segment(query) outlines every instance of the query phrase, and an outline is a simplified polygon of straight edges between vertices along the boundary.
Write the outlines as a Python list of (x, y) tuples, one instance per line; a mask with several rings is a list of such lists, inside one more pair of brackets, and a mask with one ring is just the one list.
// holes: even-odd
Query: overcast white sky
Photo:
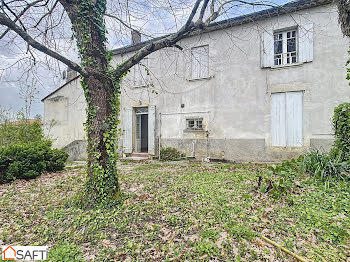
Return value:
[[(38, 51), (33, 51), (36, 61), (34, 69), (28, 74), (24, 74), (34, 63), (29, 59), (22, 59), (30, 56), (23, 41), (17, 37), (13, 41), (14, 33), (9, 33), (5, 39), (0, 40), (0, 109), (9, 109), (14, 112), (25, 109), (25, 100), (24, 98), (27, 85), (34, 86), (35, 90), (31, 110), (31, 118), (38, 114), (43, 115), (43, 104), (40, 100), (65, 82), (62, 77), (62, 72), (66, 67), (47, 57)], [(109, 12), (132, 24), (132, 26), (147, 35), (157, 36), (174, 31), (183, 25), (182, 20), (187, 17), (191, 9), (190, 3), (194, 3), (194, 0), (160, 0), (152, 0), (146, 1), (140, 0), (134, 0), (136, 5), (129, 7), (129, 13), (126, 12), (121, 0), (117, 1), (109, 0)], [(53, 35), (49, 45), (59, 46), (60, 53), (76, 61), (78, 61), (76, 48), (72, 44), (70, 27), (69, 22), (65, 21), (60, 29)], [(112, 49), (129, 44), (130, 44), (130, 30), (111, 20), (107, 20), (108, 36), (109, 40), (108, 47)], [(237, 9), (220, 19), (241, 15), (248, 12), (252, 12), (257, 10), (256, 6), (254, 9)], [(274, 4), (281, 4), (290, 1), (286, 0), (275, 0)], [(4, 27), (0, 27), (0, 33), (4, 32)]]

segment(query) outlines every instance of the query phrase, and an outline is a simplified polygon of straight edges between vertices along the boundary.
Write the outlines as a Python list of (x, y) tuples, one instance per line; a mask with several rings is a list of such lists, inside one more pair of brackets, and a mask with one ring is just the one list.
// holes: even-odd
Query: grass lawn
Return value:
[(0, 185), (0, 244), (25, 245), (46, 245), (50, 247), (49, 258), (53, 261), (104, 261), (135, 260), (158, 261), (192, 261), (205, 260), (228, 261), (297, 261), (259, 238), (260, 233), (310, 261), (350, 261), (350, 183), (339, 181), (327, 186), (308, 177), (298, 177), (294, 186), (281, 196), (275, 197), (257, 188), (259, 175), (268, 176), (265, 166), (225, 164), (208, 164), (181, 162), (173, 163), (137, 163), (123, 162), (119, 165), (122, 188), (125, 199), (121, 205), (109, 210), (92, 209), (88, 210), (81, 209), (72, 203), (76, 192), (82, 189), (84, 180), (84, 169), (79, 168), (67, 170), (61, 173), (43, 175), (37, 179), (29, 181), (20, 180), (10, 184)]

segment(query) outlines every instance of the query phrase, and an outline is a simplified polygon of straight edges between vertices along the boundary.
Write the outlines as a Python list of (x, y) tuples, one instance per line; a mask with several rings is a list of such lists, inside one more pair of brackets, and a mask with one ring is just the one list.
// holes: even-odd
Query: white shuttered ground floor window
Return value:
[(299, 147), (303, 146), (303, 91), (294, 92), (276, 93), (272, 94), (271, 99), (271, 140), (272, 146), (289, 147)]

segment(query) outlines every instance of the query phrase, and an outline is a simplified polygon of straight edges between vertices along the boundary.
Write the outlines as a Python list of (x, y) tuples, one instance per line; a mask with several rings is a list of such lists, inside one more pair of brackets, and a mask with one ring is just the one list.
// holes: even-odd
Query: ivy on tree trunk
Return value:
[(106, 8), (106, 1), (83, 0), (71, 10), (71, 6), (67, 6), (68, 13), (72, 22), (72, 26), (82, 62), (82, 67), (86, 74), (82, 77), (81, 84), (83, 88), (87, 105), (87, 119), (85, 125), (87, 137), (88, 145), (87, 149), (88, 155), (87, 179), (85, 185), (85, 198), (91, 205), (109, 203), (113, 200), (119, 200), (120, 196), (120, 189), (117, 172), (117, 132), (119, 108), (119, 87), (120, 79), (113, 76), (113, 70), (110, 65), (112, 54), (106, 49), (106, 31), (103, 18)]

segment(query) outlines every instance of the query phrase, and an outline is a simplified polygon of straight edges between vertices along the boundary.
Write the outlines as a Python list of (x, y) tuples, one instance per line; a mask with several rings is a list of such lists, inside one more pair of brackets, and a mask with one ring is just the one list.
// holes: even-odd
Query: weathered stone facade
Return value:
[[(176, 147), (187, 155), (202, 159), (223, 159), (243, 162), (252, 161), (257, 162), (278, 161), (296, 156), (313, 147), (326, 150), (331, 146), (333, 137), (331, 119), (334, 107), (350, 98), (350, 88), (346, 79), (346, 70), (345, 63), (347, 59), (348, 39), (344, 37), (338, 24), (337, 9), (334, 5), (325, 1), (312, 1), (300, 1), (300, 3), (310, 3), (299, 10), (285, 14), (271, 13), (269, 18), (256, 16), (250, 23), (246, 18), (239, 23), (239, 19), (231, 26), (191, 36), (178, 43), (184, 49), (167, 48), (150, 55), (139, 68), (146, 66), (149, 70), (149, 75), (133, 70), (123, 79), (121, 101), (121, 129), (123, 133), (120, 140), (121, 155), (137, 151), (140, 123), (135, 109), (142, 107), (155, 108), (154, 124), (148, 123), (148, 152), (156, 156), (159, 151), (159, 145)], [(55, 140), (54, 146), (62, 148), (77, 140), (84, 140), (85, 101), (78, 79), (74, 79), (44, 99), (45, 107), (45, 126)], [(274, 146), (272, 136), (272, 94), (299, 91), (302, 96), (302, 134), (300, 146)], [(299, 41), (297, 45), (297, 62), (286, 65), (266, 65), (266, 43), (264, 44), (266, 34), (272, 35), (291, 29), (296, 30), (300, 39), (307, 33), (309, 39), (308, 59), (302, 61), (303, 44)], [(193, 79), (193, 61), (192, 47), (208, 46), (208, 75), (199, 79)], [(128, 47), (115, 50), (114, 63), (121, 61), (132, 54), (136, 48)], [(197, 130), (188, 130), (188, 119), (200, 119), (203, 126)], [(147, 79), (140, 84), (136, 74)], [(53, 119), (57, 122), (52, 127), (49, 123)], [(75, 158), (82, 158), (80, 153)]]

